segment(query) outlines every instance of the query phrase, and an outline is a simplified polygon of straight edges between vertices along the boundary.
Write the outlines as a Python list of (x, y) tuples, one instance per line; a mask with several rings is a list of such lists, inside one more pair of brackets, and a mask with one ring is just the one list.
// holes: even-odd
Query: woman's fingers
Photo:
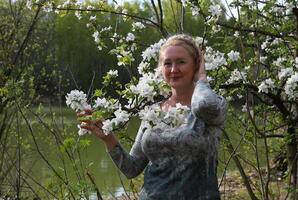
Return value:
[(77, 117), (82, 117), (90, 115), (94, 112), (92, 111), (94, 110), (86, 109), (85, 110), (78, 113), (77, 112)]
[(88, 130), (100, 136), (100, 135), (104, 133), (103, 132), (102, 128), (103, 124), (101, 120), (80, 120), (81, 124), (80, 127)]
[(205, 70), (204, 52), (203, 51), (201, 48), (199, 51), (200, 62), (199, 60), (199, 68), (197, 72), (197, 80), (202, 80), (207, 81), (207, 78)]
[[(94, 134), (101, 138), (105, 136), (103, 132), (102, 127), (103, 125), (102, 120), (96, 120), (88, 119), (80, 118), (82, 119), (77, 119), (81, 122), (80, 127), (87, 130), (92, 132)], [(92, 110), (87, 109), (79, 113), (77, 113), (77, 117), (84, 117), (92, 115), (93, 111), (94, 110)]]

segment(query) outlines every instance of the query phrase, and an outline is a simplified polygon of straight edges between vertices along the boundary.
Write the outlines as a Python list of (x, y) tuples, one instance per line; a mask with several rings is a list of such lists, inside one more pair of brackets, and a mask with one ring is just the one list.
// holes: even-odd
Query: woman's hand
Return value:
[[(103, 125), (101, 120), (93, 120), (83, 119), (79, 119), (79, 120), (82, 124), (81, 123), (81, 128), (83, 128), (92, 132), (93, 134), (102, 139), (104, 139), (106, 135), (104, 133), (102, 129), (102, 125)], [(77, 114), (77, 117), (84, 117), (92, 115), (93, 111), (91, 110), (85, 110), (82, 112)]]
[[(103, 126), (102, 120), (84, 120), (78, 120), (84, 124), (80, 127), (90, 131), (96, 136), (103, 140), (105, 144), (107, 149), (110, 150), (117, 144), (118, 144), (118, 141), (115, 136), (111, 133), (107, 135), (103, 132), (102, 126)], [(92, 115), (93, 111), (91, 110), (85, 110), (82, 112), (77, 114), (77, 117), (83, 117)]]
[(199, 65), (195, 75), (195, 81), (202, 80), (207, 82), (208, 81), (207, 79), (206, 70), (205, 72), (205, 67), (204, 54), (203, 50), (199, 49), (199, 59), (200, 57), (199, 61), (198, 65)]

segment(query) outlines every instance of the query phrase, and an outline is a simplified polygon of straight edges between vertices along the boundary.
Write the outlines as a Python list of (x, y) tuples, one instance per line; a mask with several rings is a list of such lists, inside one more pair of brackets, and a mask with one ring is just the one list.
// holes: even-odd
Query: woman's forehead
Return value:
[(166, 47), (162, 52), (162, 56), (164, 59), (172, 57), (182, 57), (180, 58), (187, 57), (191, 57), (191, 56), (187, 49), (186, 49), (182, 46), (181, 45), (177, 46), (178, 45), (172, 46), (173, 45)]

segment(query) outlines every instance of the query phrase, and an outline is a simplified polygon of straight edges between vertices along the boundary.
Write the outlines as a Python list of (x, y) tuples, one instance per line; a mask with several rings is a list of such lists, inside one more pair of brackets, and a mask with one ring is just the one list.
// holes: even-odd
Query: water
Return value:
[[(53, 177), (53, 173), (40, 154), (41, 153), (55, 170), (62, 176), (67, 178), (70, 183), (76, 187), (82, 180), (92, 185), (90, 180), (86, 174), (87, 170), (95, 182), (102, 196), (108, 197), (121, 196), (125, 192), (123, 187), (128, 188), (129, 182), (118, 170), (107, 153), (104, 143), (98, 138), (92, 135), (86, 135), (79, 138), (77, 134), (77, 120), (74, 112), (67, 108), (60, 109), (58, 108), (42, 108), (40, 112), (43, 120), (48, 123), (49, 127), (56, 131), (58, 137), (62, 135), (66, 138), (70, 138), (74, 136), (75, 139), (69, 150), (76, 160), (75, 162), (69, 158), (65, 152), (61, 154), (61, 145), (57, 145), (54, 134), (41, 124), (38, 119), (28, 112), (28, 117), (33, 129), (33, 135), (30, 132), (25, 121), (21, 121), (20, 133), (22, 134), (22, 139), (24, 146), (22, 149), (22, 157), (21, 166), (34, 180), (55, 191), (55, 184), (59, 184), (59, 180)], [(134, 138), (139, 124), (139, 120), (133, 120), (129, 125), (128, 130), (130, 137)], [(80, 150), (79, 155), (72, 147), (80, 145), (80, 140), (90, 140), (90, 145)], [(30, 184), (38, 190), (40, 187), (27, 177)], [(91, 191), (90, 199), (95, 198), (96, 194)], [(129, 150), (129, 145), (124, 143), (123, 146)], [(38, 149), (33, 141), (35, 137)], [(66, 131), (61, 128), (64, 127)]]

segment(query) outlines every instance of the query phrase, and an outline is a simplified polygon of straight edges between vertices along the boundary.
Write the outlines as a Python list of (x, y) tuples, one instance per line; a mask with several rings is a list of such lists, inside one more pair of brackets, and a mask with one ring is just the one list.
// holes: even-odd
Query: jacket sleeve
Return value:
[(120, 143), (117, 144), (113, 149), (108, 152), (110, 156), (115, 164), (125, 176), (129, 179), (133, 178), (137, 176), (142, 173), (142, 172), (148, 163), (148, 160), (141, 147), (141, 142), (143, 134), (143, 127), (142, 123), (137, 134), (135, 141), (129, 153), (122, 147)]
[(225, 121), (227, 112), (227, 105), (226, 101), (222, 96), (218, 95), (212, 90), (207, 82), (200, 80), (196, 82), (196, 84), (194, 92), (192, 97), (191, 106), (193, 114), (197, 117), (201, 119), (208, 125), (216, 126), (220, 125), (223, 125)]

